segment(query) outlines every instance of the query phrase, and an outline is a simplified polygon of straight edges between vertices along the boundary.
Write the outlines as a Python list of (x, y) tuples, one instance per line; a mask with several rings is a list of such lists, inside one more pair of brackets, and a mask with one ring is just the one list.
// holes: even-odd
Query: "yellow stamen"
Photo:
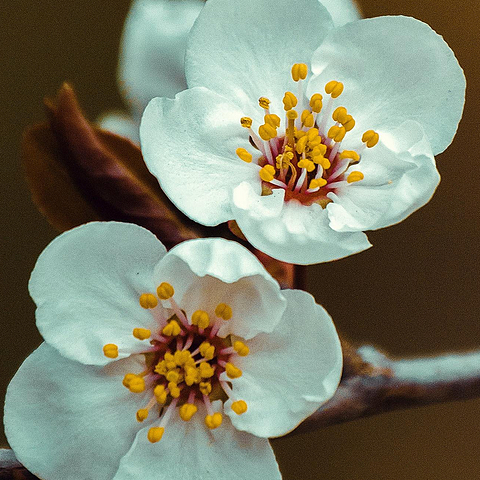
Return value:
[(175, 382), (169, 382), (168, 385), (168, 387), (170, 394), (173, 398), (177, 398), (180, 396), (181, 390), (180, 390)]
[(343, 126), (347, 132), (353, 129), (355, 125), (355, 121), (353, 117), (351, 115), (347, 115), (347, 119), (346, 120), (343, 124)]
[(298, 154), (302, 154), (305, 151), (306, 145), (308, 141), (308, 136), (306, 135), (304, 136), (302, 136), (297, 142), (295, 146), (295, 149)]
[(279, 116), (275, 114), (268, 114), (264, 116), (265, 125), (266, 123), (276, 129), (277, 128), (280, 126), (281, 121)]
[(231, 319), (233, 315), (232, 308), (228, 305), (224, 303), (220, 303), (216, 308), (215, 311), (215, 315), (220, 318), (224, 320), (229, 320)]
[(321, 94), (317, 93), (313, 95), (312, 96), (309, 103), (309, 104), (311, 108), (314, 113), (318, 113), (322, 110), (323, 104), (323, 97)]
[(277, 155), (276, 159), (276, 163), (277, 169), (286, 169), (290, 165), (292, 158), (293, 160), (294, 154), (291, 152), (286, 152), (283, 154)]
[(153, 427), (149, 429), (147, 436), (148, 440), (152, 443), (155, 443), (161, 440), (163, 436), (165, 428), (161, 427)]
[(125, 387), (128, 388), (131, 380), (136, 377), (136, 375), (132, 373), (127, 373), (124, 377), (123, 382), (122, 382)]
[(344, 87), (343, 83), (336, 81), (331, 81), (326, 84), (325, 89), (326, 94), (330, 94), (332, 98), (336, 98), (340, 96), (343, 91)]
[(372, 130), (368, 130), (363, 134), (362, 138), (362, 142), (366, 143), (366, 147), (371, 148), (373, 147), (378, 143), (379, 139), (379, 134)]
[(162, 333), (167, 336), (175, 336), (179, 335), (181, 331), (181, 327), (180, 326), (176, 320), (172, 320), (162, 329)]
[(284, 110), (289, 111), (297, 105), (298, 101), (295, 95), (291, 92), (286, 92), (283, 99), (284, 109)]
[(308, 141), (310, 142), (315, 140), (315, 139), (319, 137), (319, 132), (318, 128), (317, 128), (313, 127), (315, 128), (310, 128), (306, 133), (308, 137)]
[(193, 360), (189, 351), (187, 350), (183, 350), (185, 351), (176, 351), (174, 354), (174, 361), (178, 366), (182, 366)]
[(179, 410), (179, 414), (182, 420), (185, 421), (189, 421), (197, 411), (199, 408), (195, 405), (190, 403), (186, 403), (181, 406)]
[(231, 405), (232, 410), (238, 415), (240, 415), (246, 412), (248, 407), (246, 402), (242, 400), (238, 400), (234, 402)]
[(253, 121), (250, 117), (242, 117), (240, 120), (241, 126), (245, 128), (251, 128)]
[(307, 172), (312, 172), (315, 168), (315, 163), (308, 159), (302, 159), (297, 164), (299, 168), (306, 168)]
[(136, 418), (138, 422), (142, 422), (147, 418), (149, 413), (148, 409), (139, 409), (136, 414)]
[(222, 423), (223, 419), (221, 413), (217, 412), (216, 412), (212, 415), (207, 415), (205, 418), (205, 425), (210, 429), (215, 429), (219, 427)]
[(341, 106), (335, 109), (332, 115), (333, 120), (342, 124), (347, 121), (348, 113), (347, 115), (347, 110), (345, 107)]
[(295, 131), (295, 120), (298, 116), (298, 114), (295, 110), (289, 109), (286, 114), (288, 122), (286, 133), (289, 148), (294, 146), (295, 138), (294, 139)]
[(259, 127), (258, 132), (259, 136), (265, 141), (269, 141), (277, 136), (277, 131), (274, 127), (269, 124), (264, 124)]
[(249, 347), (242, 342), (240, 341), (235, 341), (233, 345), (234, 350), (236, 351), (238, 355), (243, 356), (247, 356), (249, 353)]
[(355, 162), (357, 162), (361, 159), (360, 158), (359, 154), (355, 151), (347, 150), (345, 150), (340, 153), (339, 158), (340, 160), (347, 159), (345, 158), (351, 159)]
[(225, 370), (229, 378), (233, 379), (241, 377), (243, 372), (238, 368), (233, 365), (232, 363), (228, 362), (225, 366)]
[(324, 170), (328, 170), (331, 166), (329, 159), (321, 155), (319, 155), (312, 157), (312, 159), (313, 163), (321, 165)]
[(314, 123), (314, 118), (312, 113), (308, 110), (304, 110), (302, 113), (301, 117), (302, 123), (304, 126), (308, 128), (313, 127)]
[(313, 155), (311, 156), (325, 155), (325, 154), (327, 150), (327, 146), (323, 144), (319, 144), (313, 148), (311, 154)]
[(345, 128), (342, 125), (341, 127), (334, 125), (329, 130), (327, 136), (336, 142), (340, 142), (344, 139), (346, 132)]
[(327, 181), (323, 178), (319, 178), (317, 179), (313, 179), (310, 181), (309, 188), (312, 189), (317, 188), (317, 187), (321, 188), (327, 184)]
[(191, 321), (193, 325), (197, 325), (199, 329), (205, 329), (209, 326), (210, 322), (208, 313), (202, 310), (197, 310), (192, 314)]
[(214, 370), (212, 366), (206, 362), (201, 362), (199, 365), (200, 374), (201, 378), (205, 379), (210, 378), (214, 375)]
[(104, 344), (103, 351), (104, 355), (109, 358), (117, 358), (118, 356), (118, 346), (114, 344), (106, 344), (105, 346)]
[(308, 68), (306, 64), (302, 63), (298, 63), (293, 65), (291, 70), (292, 78), (296, 83), (300, 80), (304, 80), (307, 76), (308, 72)]
[(215, 354), (215, 347), (208, 342), (204, 342), (200, 345), (199, 349), (200, 353), (205, 359), (206, 360), (210, 360), (214, 358)]
[(352, 183), (357, 182), (364, 179), (364, 176), (362, 172), (358, 171), (353, 171), (348, 175), (347, 180), (348, 183)]
[(145, 293), (139, 296), (139, 302), (141, 306), (142, 307), (146, 309), (154, 308), (158, 305), (158, 301), (156, 297), (153, 294), (149, 293)]
[(160, 284), (160, 285), (157, 289), (157, 294), (161, 300), (167, 300), (171, 298), (174, 294), (174, 289), (172, 285), (166, 282), (164, 282)]
[(252, 154), (251, 154), (244, 148), (239, 147), (239, 148), (236, 149), (236, 153), (238, 157), (242, 160), (247, 163), (250, 163), (252, 160)]
[(167, 398), (167, 393), (165, 389), (164, 385), (157, 385), (154, 389), (154, 396), (155, 396), (158, 403), (162, 404), (166, 402)]
[(271, 102), (268, 98), (264, 97), (260, 97), (258, 101), (261, 108), (262, 108), (266, 110), (268, 109)]
[(151, 334), (151, 332), (149, 329), (141, 328), (134, 328), (133, 331), (133, 336), (138, 339), (140, 340), (144, 340), (150, 338)]
[(202, 394), (207, 395), (209, 395), (210, 394), (212, 390), (212, 386), (210, 382), (200, 382), (199, 384), (199, 388)]
[(266, 182), (269, 182), (274, 179), (275, 172), (275, 168), (272, 165), (268, 164), (269, 165), (265, 165), (259, 172), (260, 179)]
[(180, 372), (175, 370), (171, 370), (167, 373), (166, 377), (167, 381), (171, 382), (175, 382), (177, 384), (182, 380)]
[(144, 391), (145, 389), (145, 382), (143, 378), (143, 377), (136, 375), (128, 381), (128, 386), (129, 390), (133, 393), (140, 393)]

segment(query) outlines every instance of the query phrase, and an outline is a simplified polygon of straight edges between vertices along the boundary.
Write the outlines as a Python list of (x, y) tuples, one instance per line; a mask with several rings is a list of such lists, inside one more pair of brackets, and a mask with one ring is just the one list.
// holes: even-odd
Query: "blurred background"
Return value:
[[(359, 0), (365, 17), (394, 14), (413, 16), (426, 22), (442, 35), (455, 52), (466, 74), (468, 84), (466, 108), (456, 138), (448, 150), (437, 158), (442, 181), (432, 201), (401, 224), (368, 234), (374, 247), (366, 252), (332, 263), (309, 267), (309, 289), (331, 314), (340, 332), (356, 342), (374, 343), (392, 354), (401, 356), (480, 348), (480, 217), (480, 183), (477, 174), (480, 146), (479, 122), (480, 70), (478, 58), (480, 2), (436, 0)], [(56, 234), (32, 204), (22, 173), (19, 149), (22, 131), (25, 126), (43, 120), (42, 98), (53, 95), (64, 80), (72, 81), (87, 116), (92, 120), (107, 109), (124, 108), (115, 83), (118, 48), (124, 20), (129, 8), (130, 0), (103, 1), (87, 0), (38, 2), (30, 0), (2, 0), (0, 11), (2, 72), (0, 76), (1, 202), (1, 277), (0, 398), (21, 362), (41, 341), (34, 322), (34, 306), (27, 293), (28, 278), (38, 255)], [(333, 480), (480, 479), (480, 399), (387, 414), (328, 428), (315, 433), (276, 440), (274, 446), (285, 480), (310, 480), (323, 478)], [(5, 437), (0, 432), (0, 444), (5, 444)]]

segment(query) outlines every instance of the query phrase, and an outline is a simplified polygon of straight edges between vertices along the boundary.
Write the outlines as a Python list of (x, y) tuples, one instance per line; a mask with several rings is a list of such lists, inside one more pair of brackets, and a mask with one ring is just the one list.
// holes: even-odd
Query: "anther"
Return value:
[(312, 172), (315, 168), (315, 163), (308, 159), (302, 159), (297, 164), (299, 168), (304, 168), (308, 171), (306, 172)]
[(302, 137), (296, 142), (295, 149), (298, 154), (302, 154), (305, 151), (306, 145), (308, 141), (308, 136), (306, 135)]
[(204, 342), (200, 345), (199, 349), (200, 353), (205, 359), (206, 360), (210, 360), (214, 358), (215, 354), (215, 347), (208, 342)]
[(242, 160), (247, 163), (251, 163), (252, 161), (252, 154), (251, 154), (244, 148), (239, 147), (239, 148), (236, 149), (236, 153), (238, 157)]
[(378, 143), (379, 139), (379, 134), (377, 133), (373, 130), (368, 130), (363, 134), (362, 138), (362, 142), (364, 142), (368, 148), (372, 148), (373, 147)]
[(198, 408), (195, 404), (190, 403), (186, 403), (181, 406), (179, 410), (179, 414), (182, 420), (185, 421), (189, 421), (194, 415), (197, 412)]
[(277, 132), (276, 128), (269, 124), (263, 124), (265, 125), (261, 125), (258, 129), (258, 133), (262, 140), (267, 141), (268, 141), (277, 136)]
[(139, 409), (136, 414), (136, 418), (138, 422), (142, 422), (148, 417), (149, 411), (149, 410), (145, 408), (146, 409)]
[(114, 344), (106, 344), (105, 346), (104, 344), (103, 351), (104, 355), (109, 358), (117, 358), (118, 356), (118, 346)]
[(219, 427), (222, 424), (223, 418), (220, 412), (216, 412), (212, 414), (214, 415), (207, 415), (205, 418), (205, 425), (210, 429), (215, 429)]
[(131, 392), (134, 393), (140, 393), (144, 391), (145, 389), (145, 382), (143, 378), (143, 377), (136, 375), (128, 381), (128, 387)]
[(344, 123), (343, 121), (343, 126), (347, 132), (353, 129), (355, 125), (355, 121), (353, 117), (351, 115), (347, 115), (346, 121)]
[(291, 92), (286, 92), (283, 98), (284, 110), (289, 111), (297, 105), (298, 101), (295, 95)]
[(202, 310), (196, 310), (192, 315), (191, 320), (192, 324), (197, 326), (201, 329), (205, 329), (209, 326), (210, 322), (209, 316), (208, 313)]
[(200, 374), (201, 378), (205, 379), (210, 378), (214, 375), (214, 370), (212, 366), (206, 362), (201, 362), (199, 365)]
[(151, 337), (151, 332), (149, 329), (141, 328), (134, 328), (133, 331), (133, 336), (138, 339), (141, 340), (145, 340)]
[(336, 81), (329, 81), (325, 86), (325, 91), (326, 93), (331, 95), (332, 98), (336, 98), (340, 96), (343, 91), (344, 87), (343, 83)]
[(298, 63), (293, 65), (291, 70), (292, 78), (296, 83), (300, 80), (304, 80), (307, 76), (308, 72), (308, 68), (306, 64), (302, 63)]
[(358, 171), (353, 171), (348, 175), (347, 180), (348, 183), (352, 183), (357, 182), (364, 179), (364, 176), (362, 172)]
[(266, 182), (271, 182), (274, 178), (275, 172), (275, 168), (271, 165), (268, 164), (261, 168), (259, 172), (260, 179)]
[(171, 396), (174, 398), (178, 398), (180, 395), (181, 391), (177, 384), (174, 382), (169, 382), (168, 384), (168, 388)]
[(153, 294), (149, 293), (145, 293), (139, 296), (139, 302), (141, 306), (141, 307), (147, 309), (154, 308), (158, 305), (158, 301), (156, 297)]
[(241, 126), (248, 129), (251, 128), (253, 121), (250, 117), (242, 117), (240, 120)]
[(348, 158), (348, 159), (352, 159), (354, 161), (351, 163), (358, 163), (360, 159), (360, 158), (359, 154), (355, 151), (349, 150), (345, 150), (340, 153), (339, 158), (341, 160)]
[(180, 326), (176, 320), (172, 320), (162, 329), (162, 333), (167, 336), (175, 336), (179, 335), (181, 331), (181, 327)]
[(200, 382), (199, 385), (200, 392), (204, 395), (208, 395), (210, 394), (212, 390), (212, 386), (210, 382)]
[(218, 304), (215, 310), (215, 315), (220, 318), (224, 320), (229, 320), (231, 319), (233, 314), (232, 309), (230, 306), (224, 303), (219, 303), (221, 304)]
[(313, 95), (312, 96), (309, 103), (310, 107), (314, 113), (318, 113), (322, 110), (323, 104), (323, 97), (321, 94), (317, 93)]
[(347, 115), (347, 110), (345, 107), (341, 106), (335, 109), (332, 115), (332, 119), (337, 122), (343, 124), (347, 121), (348, 113)]
[(304, 110), (302, 113), (301, 118), (302, 124), (306, 127), (308, 128), (313, 127), (314, 123), (314, 118), (312, 113), (308, 110)]
[(268, 98), (264, 97), (260, 97), (258, 101), (261, 108), (268, 110), (271, 102)]
[(162, 282), (157, 289), (157, 294), (161, 300), (167, 300), (174, 296), (174, 289), (172, 285), (166, 282)]
[(154, 389), (154, 395), (158, 403), (163, 404), (166, 402), (167, 398), (167, 393), (165, 389), (164, 385), (157, 385)]
[(249, 353), (249, 347), (242, 342), (240, 341), (235, 341), (233, 345), (234, 350), (236, 351), (238, 355), (243, 356), (247, 356)]
[(292, 158), (293, 160), (294, 154), (291, 152), (286, 152), (283, 154), (277, 155), (276, 160), (276, 165), (277, 169), (286, 169), (290, 165)]
[(149, 429), (147, 436), (148, 440), (152, 443), (155, 443), (161, 440), (163, 436), (165, 429), (162, 427), (153, 427)]
[(336, 142), (340, 142), (344, 139), (346, 132), (345, 128), (342, 125), (341, 127), (334, 125), (329, 130), (327, 136)]
[(276, 129), (277, 128), (280, 126), (281, 121), (279, 116), (275, 114), (268, 114), (264, 116), (265, 125), (266, 123)]
[(229, 378), (233, 379), (241, 377), (243, 372), (238, 368), (233, 365), (232, 363), (228, 362), (227, 362), (225, 366), (225, 370)]
[(313, 179), (311, 180), (309, 185), (309, 189), (321, 188), (327, 184), (327, 180), (326, 180), (323, 178), (319, 178), (317, 179)]
[(246, 402), (242, 400), (237, 400), (231, 404), (231, 409), (238, 415), (240, 415), (246, 412), (248, 407)]
[(136, 377), (136, 375), (132, 373), (129, 373), (125, 375), (123, 381), (122, 380), (123, 385), (127, 388), (129, 388), (130, 381), (134, 378)]

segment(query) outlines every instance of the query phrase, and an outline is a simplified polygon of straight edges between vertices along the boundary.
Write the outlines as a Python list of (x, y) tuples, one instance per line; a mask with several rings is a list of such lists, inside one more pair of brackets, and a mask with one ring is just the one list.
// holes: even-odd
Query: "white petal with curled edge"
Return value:
[(159, 283), (166, 281), (175, 288), (175, 299), (190, 317), (195, 310), (206, 310), (212, 318), (216, 307), (219, 303), (225, 303), (231, 306), (233, 311), (232, 319), (224, 323), (219, 332), (219, 336), (227, 336), (230, 332), (248, 339), (260, 332), (268, 332), (273, 330), (279, 321), (285, 309), (286, 302), (277, 283), (253, 254), (236, 242), (218, 238), (192, 240), (181, 243), (169, 251), (156, 268), (155, 275)]
[(291, 77), (291, 66), (296, 63), (304, 63), (309, 64), (313, 51), (318, 47), (333, 25), (329, 12), (316, 0), (277, 0), (243, 0), (239, 2), (220, 0), (209, 0), (192, 28), (188, 42), (185, 62), (188, 87), (204, 86), (228, 98), (245, 110), (249, 117), (259, 110), (258, 99), (263, 96), (272, 100), (271, 112), (284, 115), (282, 100), (285, 92), (297, 88)]
[(132, 337), (133, 327), (154, 328), (157, 324), (151, 310), (144, 310), (139, 303), (139, 297), (142, 293), (151, 292), (155, 285), (153, 275), (154, 267), (167, 251), (160, 241), (149, 231), (136, 225), (116, 222), (92, 222), (64, 233), (51, 242), (40, 256), (32, 273), (29, 285), (29, 291), (37, 306), (36, 315), (37, 326), (44, 339), (66, 357), (88, 364), (102, 365), (112, 360), (103, 355), (103, 345), (111, 343), (118, 345), (121, 359), (131, 353), (143, 351), (151, 345)]
[(312, 67), (314, 74), (307, 88), (308, 93), (323, 92), (324, 85), (331, 80), (344, 82), (345, 88), (337, 103), (345, 106), (356, 121), (355, 130), (347, 134), (345, 147), (352, 146), (348, 143), (368, 129), (387, 131), (394, 129), (406, 120), (414, 120), (422, 125), (429, 140), (434, 154), (442, 152), (451, 142), (462, 114), (465, 92), (465, 78), (456, 58), (446, 42), (426, 24), (412, 18), (391, 16), (362, 20), (350, 23), (331, 32), (313, 56)]
[(134, 121), (130, 116), (123, 112), (108, 112), (100, 117), (97, 121), (98, 124), (102, 129), (110, 131), (116, 134), (127, 138), (137, 145), (140, 143), (139, 134), (139, 123)]
[(342, 369), (342, 353), (339, 339), (331, 318), (321, 306), (317, 305), (311, 295), (299, 290), (284, 290), (284, 294), (287, 299), (287, 308), (277, 328), (271, 334), (261, 334), (247, 342), (250, 352), (249, 356), (233, 358), (232, 363), (243, 371), (242, 377), (231, 380), (222, 372), (221, 379), (232, 382), (234, 399), (245, 400), (249, 409), (239, 416), (230, 409), (232, 398), (225, 403), (225, 410), (235, 427), (261, 437), (273, 437), (283, 435), (292, 430), (302, 421), (333, 396), (340, 380)]
[(143, 115), (140, 132), (143, 155), (148, 168), (157, 178), (163, 190), (178, 208), (194, 220), (205, 225), (215, 225), (232, 219), (230, 200), (231, 190), (241, 182), (246, 181), (252, 184), (256, 191), (261, 191), (257, 165), (240, 160), (236, 154), (236, 149), (241, 146), (253, 154), (256, 150), (250, 145), (248, 132), (241, 126), (240, 121), (243, 113), (229, 101), (213, 92), (203, 88), (195, 88), (179, 93), (174, 100), (157, 98), (151, 101)]
[(284, 191), (280, 189), (274, 189), (271, 195), (261, 196), (254, 192), (247, 183), (243, 183), (233, 191), (233, 208), (235, 219), (243, 233), (251, 244), (255, 247), (276, 259), (286, 262), (305, 265), (335, 260), (365, 250), (371, 246), (366, 236), (360, 232), (346, 233), (333, 231), (329, 225), (329, 220), (327, 211), (317, 204), (305, 206), (296, 201), (284, 202)]
[(237, 431), (225, 416), (221, 426), (214, 430), (208, 430), (203, 421), (206, 414), (205, 408), (201, 406), (191, 421), (185, 422), (175, 413), (165, 428), (164, 435), (158, 443), (152, 444), (147, 439), (148, 428), (139, 431), (131, 449), (123, 458), (113, 480), (166, 479), (250, 480), (254, 479), (273, 480), (282, 480), (273, 451), (266, 439), (256, 437), (247, 433)]
[(330, 14), (332, 18), (333, 22), (335, 26), (340, 26), (353, 21), (357, 20), (361, 18), (359, 11), (356, 5), (356, 0), (321, 0), (320, 2), (326, 7)]
[(135, 117), (138, 121), (144, 109), (151, 99), (158, 96), (174, 97), (176, 93), (186, 88), (186, 83), (184, 69), (184, 61), (187, 36), (193, 24), (204, 4), (204, 0), (183, 0), (179, 1), (163, 0), (136, 0), (133, 4), (126, 21), (122, 39), (119, 66), (119, 80), (120, 88), (130, 103)]
[(430, 146), (421, 126), (417, 122), (407, 121), (391, 133), (381, 134), (381, 143), (365, 152), (359, 164), (354, 167), (365, 174), (365, 179), (341, 189), (336, 193), (328, 195), (334, 201), (327, 206), (331, 227), (338, 231), (346, 231), (369, 230), (381, 228), (398, 223), (430, 200), (440, 180)]
[(136, 411), (145, 406), (148, 401), (144, 394), (133, 394), (122, 385), (123, 376), (128, 372), (140, 372), (142, 367), (133, 357), (112, 363), (104, 367), (88, 366), (64, 358), (52, 347), (44, 343), (25, 360), (8, 387), (5, 404), (5, 427), (7, 438), (19, 461), (37, 476), (51, 480), (73, 480), (84, 479), (109, 480), (113, 477), (123, 455), (128, 452), (140, 427), (136, 419)]

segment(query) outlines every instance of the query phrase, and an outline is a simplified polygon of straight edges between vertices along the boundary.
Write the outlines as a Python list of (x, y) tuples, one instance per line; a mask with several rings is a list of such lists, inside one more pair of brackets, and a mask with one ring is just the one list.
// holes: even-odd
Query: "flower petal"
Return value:
[(255, 190), (261, 190), (257, 166), (240, 160), (235, 153), (238, 147), (243, 147), (253, 153), (254, 149), (248, 142), (248, 136), (240, 124), (240, 118), (244, 115), (239, 109), (219, 95), (203, 88), (195, 88), (180, 93), (174, 100), (157, 98), (151, 101), (144, 113), (140, 131), (143, 155), (148, 168), (158, 179), (163, 190), (178, 208), (195, 221), (207, 225), (216, 225), (232, 218), (230, 203), (231, 190), (242, 181), (247, 181), (255, 185)]
[(179, 1), (163, 0), (136, 0), (132, 6), (126, 21), (122, 41), (119, 66), (119, 78), (120, 88), (125, 94), (132, 107), (135, 118), (139, 120), (143, 110), (151, 99), (157, 96), (172, 97), (178, 92), (186, 88), (186, 83), (184, 71), (184, 61), (187, 35), (204, 4), (203, 0), (183, 0)]
[(328, 194), (333, 201), (327, 207), (331, 226), (334, 230), (342, 232), (378, 229), (397, 223), (428, 202), (432, 196), (440, 180), (429, 142), (419, 124), (413, 121), (407, 121), (390, 134), (381, 134), (381, 142), (374, 148), (367, 150), (362, 156), (362, 161), (354, 168), (363, 172), (365, 176), (364, 180), (339, 189), (336, 194)]
[(227, 303), (233, 309), (233, 317), (220, 328), (219, 335), (224, 337), (232, 333), (246, 338), (250, 338), (260, 332), (271, 332), (279, 321), (285, 309), (286, 303), (278, 284), (269, 274), (255, 256), (238, 243), (218, 238), (209, 238), (184, 242), (171, 249), (157, 266), (155, 274), (159, 282), (167, 281), (175, 287), (175, 299), (189, 316), (198, 309), (205, 310), (213, 317), (216, 306), (221, 303)]
[(326, 7), (330, 14), (332, 18), (333, 22), (335, 26), (340, 26), (353, 21), (360, 19), (361, 17), (356, 4), (355, 0), (321, 0), (320, 3), (322, 3), (324, 7)]
[(329, 261), (347, 256), (365, 250), (371, 246), (366, 236), (362, 232), (342, 233), (332, 230), (329, 225), (328, 213), (319, 205), (304, 206), (295, 201), (284, 202), (284, 191), (280, 189), (274, 189), (272, 194), (267, 196), (259, 196), (247, 183), (243, 183), (233, 191), (233, 205), (234, 217), (243, 233), (251, 244), (272, 257), (285, 262), (300, 264), (311, 264)]
[(122, 384), (123, 375), (129, 370), (138, 371), (140, 367), (134, 358), (124, 359), (104, 367), (88, 366), (64, 358), (55, 349), (44, 343), (25, 360), (8, 387), (5, 404), (5, 426), (7, 438), (19, 461), (37, 476), (51, 480), (74, 480), (83, 479), (110, 480), (118, 467), (121, 458), (129, 449), (139, 428), (135, 417), (136, 411), (144, 405), (144, 394), (132, 394)]
[(247, 403), (248, 411), (239, 416), (230, 409), (232, 398), (226, 402), (225, 409), (235, 427), (261, 437), (280, 436), (292, 430), (303, 420), (334, 395), (340, 380), (342, 369), (342, 353), (339, 339), (332, 321), (328, 314), (321, 306), (317, 305), (311, 295), (299, 290), (284, 290), (284, 294), (287, 299), (287, 308), (275, 331), (269, 334), (261, 334), (247, 342), (251, 352), (248, 356), (235, 359), (234, 364), (243, 371), (242, 377), (232, 380), (223, 378), (231, 382), (235, 399), (242, 399)]
[(132, 334), (133, 327), (153, 328), (155, 320), (151, 313), (140, 306), (139, 297), (142, 293), (149, 292), (154, 288), (153, 271), (156, 264), (165, 255), (166, 249), (151, 232), (137, 225), (115, 222), (93, 222), (66, 232), (55, 239), (41, 254), (33, 271), (29, 285), (30, 294), (37, 305), (36, 317), (38, 329), (47, 342), (65, 356), (83, 363), (101, 365), (111, 361), (103, 355), (103, 346), (108, 343), (118, 344), (121, 358), (146, 349), (149, 345), (134, 338)]
[(281, 478), (272, 448), (267, 440), (235, 430), (228, 419), (224, 418), (222, 425), (214, 430), (208, 431), (203, 422), (206, 412), (202, 406), (190, 422), (184, 422), (175, 414), (165, 428), (165, 432), (159, 443), (151, 444), (147, 439), (147, 429), (140, 430), (131, 449), (123, 458), (113, 480), (131, 480), (157, 478), (170, 479), (249, 480), (259, 478), (266, 480), (280, 480)]
[(239, 2), (220, 0), (209, 0), (192, 28), (188, 42), (185, 62), (188, 87), (204, 86), (228, 98), (241, 107), (250, 117), (255, 110), (259, 110), (258, 100), (262, 95), (274, 101), (271, 106), (273, 112), (283, 111), (281, 101), (285, 92), (296, 87), (290, 75), (291, 65), (301, 62), (309, 64), (313, 51), (318, 47), (333, 24), (328, 11), (316, 0), (296, 0), (294, 4), (289, 0), (243, 0)]
[(122, 112), (108, 112), (100, 117), (97, 121), (98, 124), (102, 129), (107, 130), (129, 139), (136, 144), (140, 144), (139, 133), (139, 123), (135, 122), (130, 116)]
[[(355, 131), (359, 137), (368, 129), (387, 131), (399, 126), (404, 120), (415, 120), (422, 125), (431, 144), (434, 155), (442, 152), (451, 142), (462, 114), (465, 91), (465, 78), (456, 58), (444, 40), (426, 24), (412, 18), (390, 16), (352, 22), (331, 32), (313, 56), (312, 69), (314, 73), (307, 90), (310, 94), (322, 90), (325, 84), (333, 79), (343, 82), (346, 87), (338, 102), (346, 107), (356, 120)], [(346, 138), (353, 138), (351, 133)]]

